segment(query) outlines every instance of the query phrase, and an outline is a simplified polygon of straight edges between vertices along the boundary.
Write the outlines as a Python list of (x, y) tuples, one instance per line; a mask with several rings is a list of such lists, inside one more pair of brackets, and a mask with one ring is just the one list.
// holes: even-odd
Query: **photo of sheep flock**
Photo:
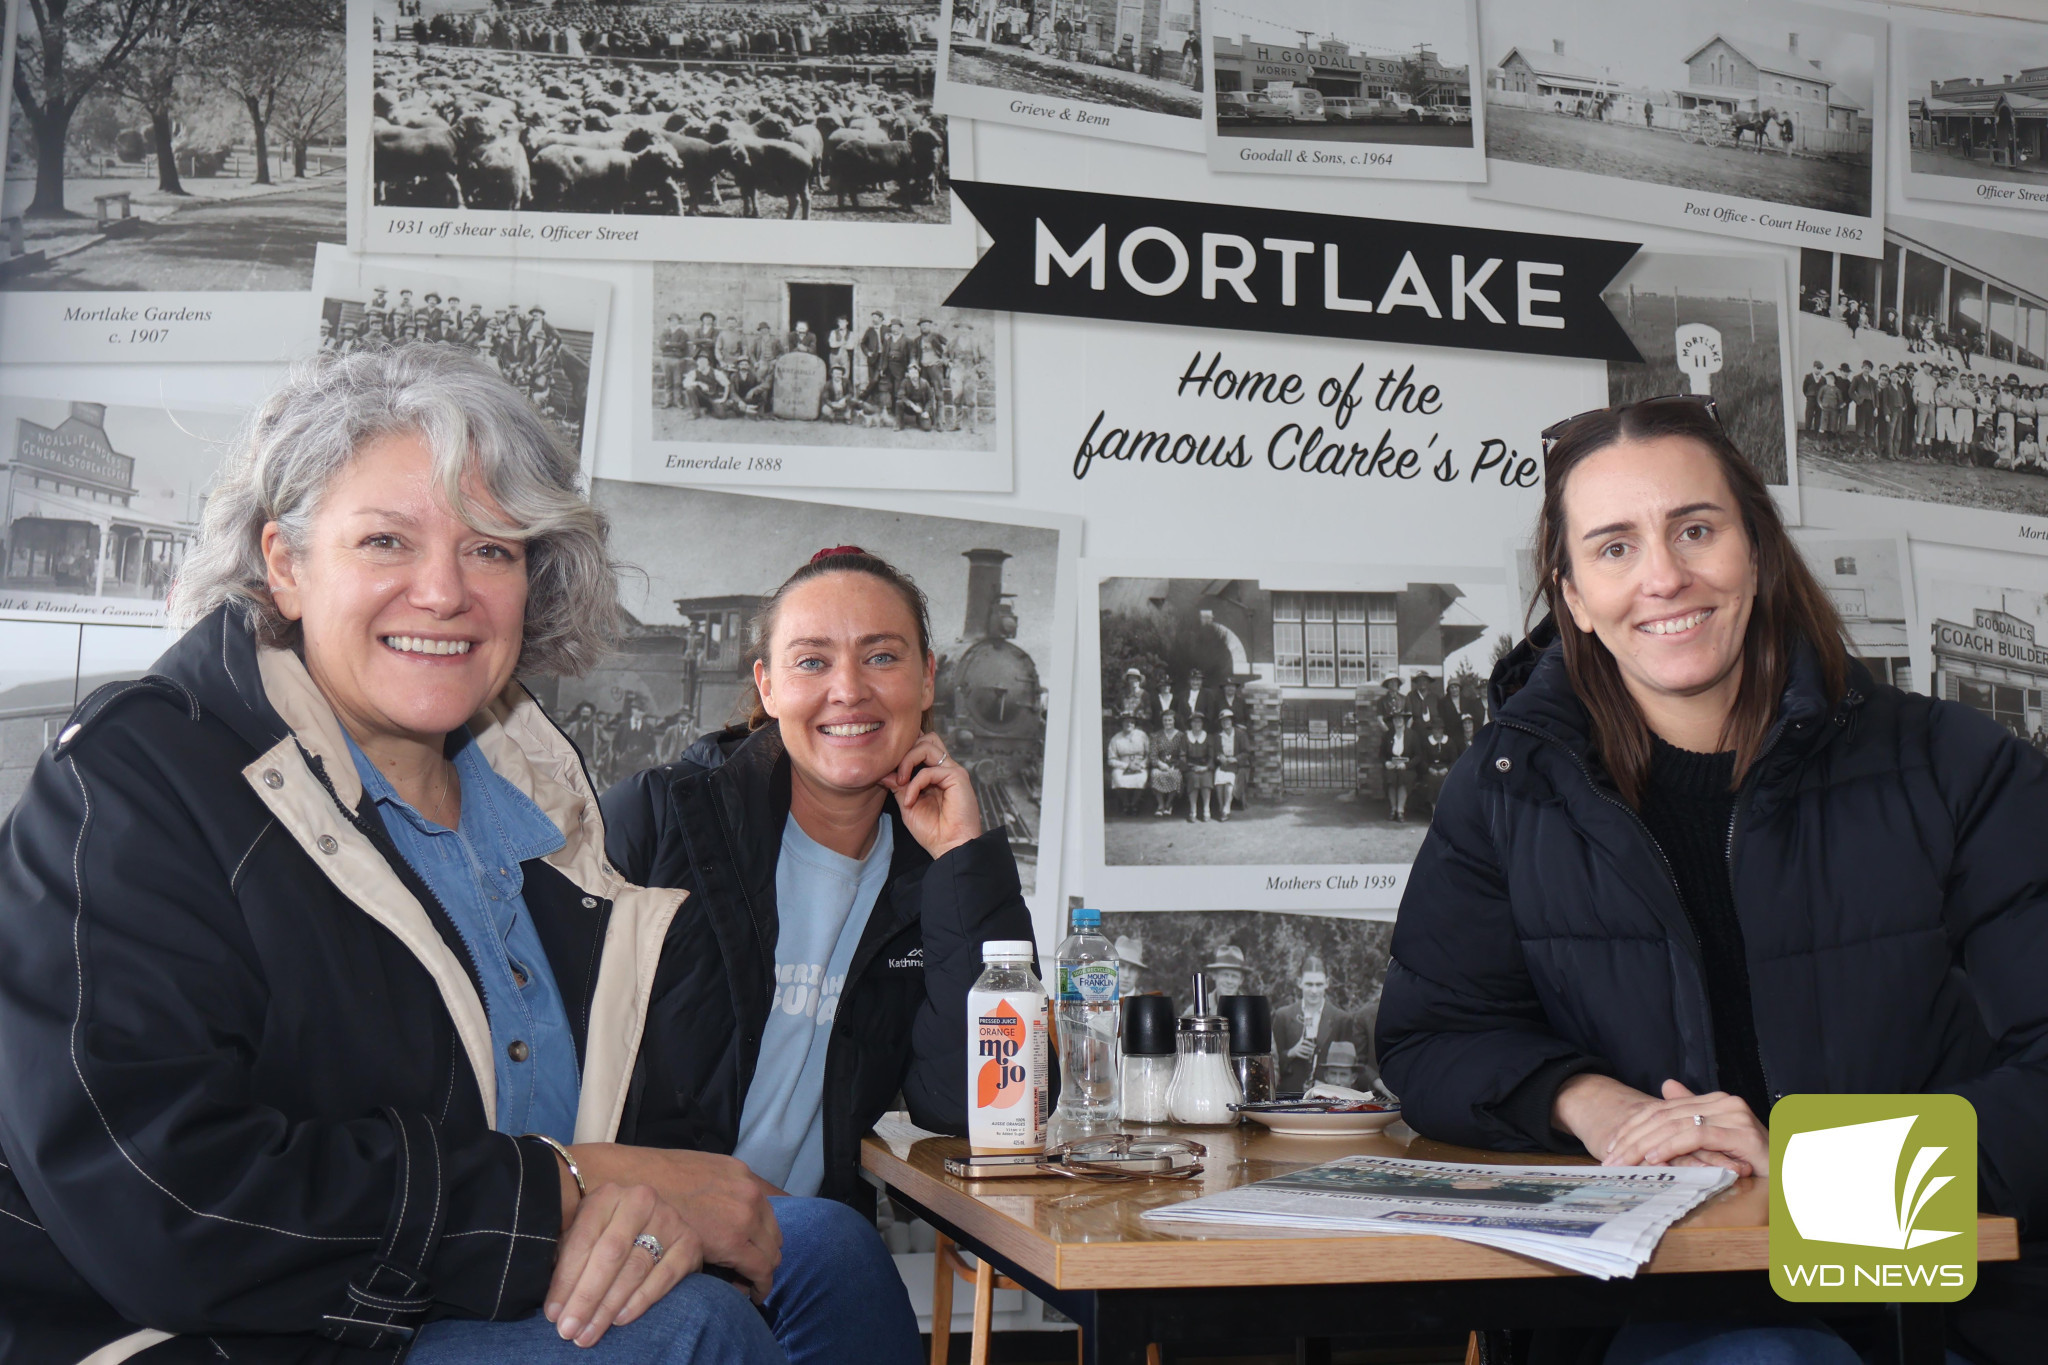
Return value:
[(373, 10), (373, 201), (377, 206), (554, 213), (786, 218), (837, 222), (946, 224), (952, 220), (945, 119), (930, 111), (940, 9), (936, 0), (882, 0), (825, 6), (801, 0), (757, 0), (753, 3), (559, 4), (543, 10), (507, 12), (476, 0), (376, 0)]

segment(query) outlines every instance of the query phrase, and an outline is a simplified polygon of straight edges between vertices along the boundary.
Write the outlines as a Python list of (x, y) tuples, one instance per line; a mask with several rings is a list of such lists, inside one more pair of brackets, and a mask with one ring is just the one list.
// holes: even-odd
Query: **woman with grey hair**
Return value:
[(585, 670), (602, 655), (618, 613), (604, 519), (580, 493), (576, 457), (521, 396), (479, 363), (443, 348), (414, 346), (307, 361), (265, 402), (224, 467), (172, 602), (190, 629), (144, 679), (103, 687), (81, 706), (39, 761), (0, 846), (0, 1361), (411, 1361), (418, 1365), (580, 1359), (623, 1365), (840, 1359), (916, 1329), (900, 1280), (867, 1223), (841, 1203), (776, 1199), (732, 1157), (633, 1145), (636, 1132), (676, 1131), (689, 1098), (642, 1085), (643, 1021), (678, 969), (664, 958), (684, 893), (629, 885), (607, 861), (600, 807), (578, 753), (513, 675)]

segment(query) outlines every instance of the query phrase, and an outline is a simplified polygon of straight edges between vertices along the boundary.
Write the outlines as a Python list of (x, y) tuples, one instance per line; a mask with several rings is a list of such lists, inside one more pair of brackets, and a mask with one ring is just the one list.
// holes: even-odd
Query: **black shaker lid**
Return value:
[(1173, 1055), (1176, 1051), (1176, 1031), (1177, 1017), (1172, 997), (1160, 994), (1142, 994), (1125, 997), (1121, 1002), (1122, 1016), (1123, 1052), (1129, 1055)]
[(1273, 1050), (1270, 1001), (1265, 995), (1228, 995), (1219, 998), (1219, 1011), (1230, 1025), (1230, 1051), (1234, 1054), (1262, 1054)]

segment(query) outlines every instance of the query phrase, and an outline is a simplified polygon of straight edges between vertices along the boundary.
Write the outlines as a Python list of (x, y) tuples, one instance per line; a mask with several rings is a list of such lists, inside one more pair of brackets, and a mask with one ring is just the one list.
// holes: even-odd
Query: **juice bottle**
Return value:
[(1045, 1143), (1048, 1082), (1047, 994), (1032, 970), (1033, 944), (1028, 941), (990, 941), (983, 943), (984, 970), (971, 989), (967, 1000), (969, 1131), (970, 1150), (975, 1155), (1042, 1151)]

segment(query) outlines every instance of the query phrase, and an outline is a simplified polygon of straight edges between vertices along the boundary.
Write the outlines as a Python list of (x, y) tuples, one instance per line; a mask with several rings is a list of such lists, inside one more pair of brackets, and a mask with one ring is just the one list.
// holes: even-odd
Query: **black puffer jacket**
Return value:
[[(422, 1323), (445, 1317), (518, 1318), (536, 1311), (552, 1273), (560, 1218), (556, 1159), (544, 1145), (492, 1131), (495, 1073), (487, 1017), (461, 935), (391, 844), (362, 790), (337, 721), (295, 654), (260, 647), (239, 615), (224, 607), (188, 632), (142, 679), (97, 691), (38, 761), (26, 793), (0, 833), (0, 1365), (66, 1365), (115, 1340), (173, 1335), (147, 1351), (146, 1361), (391, 1362)], [(577, 1141), (612, 1139), (631, 1085), (644, 1012), (681, 895), (626, 885), (607, 865), (597, 802), (575, 750), (516, 682), (469, 722), (479, 751), (563, 828), (564, 848), (524, 864), (525, 898), (567, 1005), (582, 1076)]]
[[(778, 919), (776, 873), (791, 796), (790, 766), (775, 725), (751, 734), (735, 729), (703, 737), (676, 763), (648, 770), (615, 785), (602, 800), (612, 861), (629, 881), (690, 891), (663, 956), (664, 984), (651, 1004), (642, 1074), (635, 1078), (635, 1102), (658, 1103), (670, 1116), (658, 1124), (639, 1119), (630, 1105), (626, 1121), (643, 1143), (731, 1153), (773, 998)], [(839, 998), (825, 1069), (823, 1195), (871, 1210), (872, 1191), (858, 1176), (859, 1142), (901, 1091), (913, 1121), (931, 1131), (966, 1132), (966, 994), (981, 970), (984, 940), (1032, 940), (1032, 927), (1006, 834), (998, 827), (934, 860), (898, 825), (888, 882), (871, 912)]]
[[(1729, 866), (1747, 957), (1760, 1060), (1772, 1099), (1791, 1092), (1958, 1093), (1979, 1115), (1981, 1200), (2039, 1238), (2048, 1221), (2048, 767), (2042, 756), (1972, 709), (1877, 685), (1855, 664), (1846, 697), (1830, 706), (1810, 653), (1797, 660), (1766, 750), (1744, 782), (1729, 833)], [(1562, 1134), (1509, 1117), (1532, 1109), (1520, 1088), (1541, 1074), (1549, 1088), (1576, 1067), (1599, 1067), (1648, 1094), (1673, 1077), (1699, 1093), (1716, 1088), (1716, 1060), (1698, 949), (1677, 891), (1645, 827), (1589, 758), (1590, 724), (1550, 633), (1540, 630), (1494, 673), (1495, 716), (1450, 774), (1402, 900), (1379, 1018), (1382, 1069), (1416, 1130), (1443, 1140), (1503, 1150), (1570, 1146)]]

